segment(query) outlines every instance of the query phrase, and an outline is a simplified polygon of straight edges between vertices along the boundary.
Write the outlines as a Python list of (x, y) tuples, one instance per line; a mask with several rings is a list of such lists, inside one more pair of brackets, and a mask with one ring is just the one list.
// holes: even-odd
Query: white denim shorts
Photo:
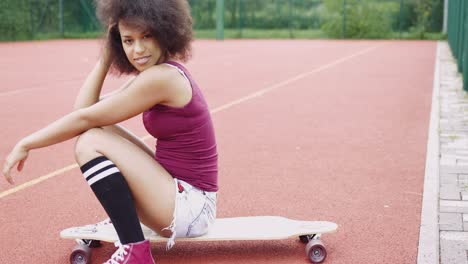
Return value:
[(176, 193), (176, 201), (173, 221), (167, 229), (172, 231), (172, 235), (167, 244), (167, 249), (170, 249), (175, 243), (175, 239), (179, 237), (196, 237), (201, 236), (207, 233), (209, 229), (213, 224), (216, 217), (216, 212), (217, 192), (206, 192), (195, 187), (184, 181), (174, 178)]

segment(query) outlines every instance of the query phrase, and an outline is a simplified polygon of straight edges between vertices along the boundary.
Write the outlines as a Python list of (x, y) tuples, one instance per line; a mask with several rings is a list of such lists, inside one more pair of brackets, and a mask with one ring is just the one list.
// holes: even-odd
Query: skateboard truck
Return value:
[(85, 245), (91, 248), (97, 248), (102, 246), (102, 245), (101, 241), (97, 240), (83, 239), (76, 239), (77, 244), (80, 244)]
[(313, 234), (311, 235), (303, 235), (299, 236), (300, 240), (302, 243), (306, 244), (313, 239), (315, 239), (319, 240), (321, 238), (321, 234)]

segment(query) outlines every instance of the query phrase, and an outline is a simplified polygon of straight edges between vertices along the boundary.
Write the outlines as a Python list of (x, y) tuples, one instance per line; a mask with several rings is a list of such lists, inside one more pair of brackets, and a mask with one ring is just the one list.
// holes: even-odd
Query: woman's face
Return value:
[(156, 64), (162, 56), (162, 51), (160, 46), (158, 42), (155, 37), (151, 35), (150, 31), (145, 31), (137, 27), (129, 25), (121, 21), (118, 24), (119, 29), (123, 48), (129, 61), (137, 70), (141, 72)]

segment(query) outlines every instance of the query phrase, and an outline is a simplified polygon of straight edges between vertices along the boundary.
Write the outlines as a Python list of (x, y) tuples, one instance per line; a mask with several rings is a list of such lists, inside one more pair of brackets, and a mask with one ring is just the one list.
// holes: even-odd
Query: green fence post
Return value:
[(454, 15), (453, 22), (453, 39), (452, 44), (453, 42), (453, 48), (452, 50), (454, 57), (458, 57), (458, 51), (459, 31), (459, 27), (460, 17), (459, 19), (460, 13), (459, 15), (460, 1), (458, 0), (451, 0), (454, 2), (453, 17)]
[(465, 0), (461, 0), (459, 6), (459, 31), (457, 49), (457, 54), (458, 68), (459, 72), (462, 72), (462, 59), (463, 55), (464, 35), (464, 25), (465, 21), (464, 12)]
[(447, 4), (447, 40), (450, 47), (451, 30), (451, 26), (450, 28), (451, 22), (451, 16), (448, 15), (452, 13), (450, 11), (451, 7), (451, 6), (448, 2)]
[(289, 38), (291, 39), (293, 38), (292, 29), (292, 21), (293, 23), (292, 19), (293, 15), (292, 17), (292, 5), (291, 1), (293, 0), (288, 0), (288, 20), (289, 34)]
[(454, 4), (453, 9), (452, 15), (453, 14), (453, 37), (452, 41), (453, 47), (453, 54), (456, 58), (457, 55), (458, 49), (457, 43), (458, 44), (459, 31), (458, 27), (459, 19), (459, 10), (458, 12), (460, 2), (458, 1), (460, 0), (453, 0)]
[(451, 4), (447, 3), (447, 37), (449, 45), (450, 47), (451, 41), (451, 27), (450, 27), (452, 19), (452, 16), (448, 14), (451, 14)]
[(445, 34), (447, 33), (448, 13), (448, 0), (442, 0), (444, 1), (443, 8), (443, 26), (442, 33)]
[(30, 17), (31, 29), (31, 38), (34, 39), (35, 35), (34, 21), (33, 4), (33, 0), (29, 0)]
[(458, 19), (457, 14), (458, 0), (451, 0), (452, 6), (452, 10), (451, 14), (452, 18), (451, 28), (452, 32), (451, 46), (453, 55), (456, 56), (456, 42), (458, 35), (457, 25)]
[(343, 26), (342, 37), (343, 39), (346, 38), (346, 3), (347, 5), (346, 0), (343, 0)]
[(403, 15), (403, 0), (400, 0), (400, 10), (399, 25), (399, 37), (401, 40), (402, 36), (402, 31)]
[(238, 0), (239, 2), (239, 28), (240, 38), (244, 37), (243, 36), (244, 17), (244, 0)]
[(430, 32), (435, 32), (436, 27), (435, 20), (436, 6), (436, 2), (437, 1), (433, 0), (431, 2), (431, 14), (430, 21), (431, 19), (430, 24)]
[(237, 23), (237, 28), (239, 32), (239, 36), (240, 38), (242, 37), (241, 20), (241, 0), (236, 0), (236, 7), (239, 7), (236, 10), (236, 12), (238, 12), (237, 18), (238, 16)]
[(217, 0), (216, 3), (216, 8), (217, 12), (216, 19), (216, 39), (219, 40), (223, 40), (224, 38), (224, 0)]
[(463, 87), (465, 91), (468, 91), (468, 38), (466, 35), (466, 33), (468, 29), (468, 4), (464, 3), (464, 17), (465, 21), (464, 26), (464, 42), (463, 47), (464, 45), (463, 52), (463, 56), (459, 59), (462, 61), (462, 65), (463, 71), (462, 70), (463, 82)]
[(64, 20), (63, 13), (64, 15), (63, 4), (63, 0), (59, 0), (59, 28), (60, 36), (63, 37), (64, 37)]
[(455, 0), (451, 0), (449, 3), (449, 21), (450, 19), (449, 26), (449, 41), (450, 49), (452, 50), (452, 54), (455, 54), (454, 40), (455, 36), (455, 21), (456, 23), (455, 14)]

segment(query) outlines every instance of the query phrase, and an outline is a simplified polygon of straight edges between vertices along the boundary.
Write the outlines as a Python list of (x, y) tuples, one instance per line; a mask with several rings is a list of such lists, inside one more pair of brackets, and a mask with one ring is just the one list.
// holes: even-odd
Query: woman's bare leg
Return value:
[(107, 131), (111, 132), (120, 136), (126, 139), (134, 144), (143, 150), (149, 155), (154, 158), (155, 153), (154, 149), (149, 146), (138, 137), (130, 131), (124, 127), (120, 125), (109, 125), (111, 126), (106, 126), (102, 128), (106, 131)]
[[(75, 149), (76, 155), (76, 159), (80, 166), (97, 157), (104, 156), (113, 162), (119, 169), (123, 175), (129, 186), (134, 199), (136, 209), (141, 222), (155, 231), (159, 231), (169, 226), (173, 219), (175, 204), (175, 191), (174, 181), (171, 175), (146, 152), (131, 142), (116, 134), (100, 128), (95, 128), (84, 133), (78, 138)], [(159, 233), (165, 236), (170, 236), (171, 232), (168, 230)]]

